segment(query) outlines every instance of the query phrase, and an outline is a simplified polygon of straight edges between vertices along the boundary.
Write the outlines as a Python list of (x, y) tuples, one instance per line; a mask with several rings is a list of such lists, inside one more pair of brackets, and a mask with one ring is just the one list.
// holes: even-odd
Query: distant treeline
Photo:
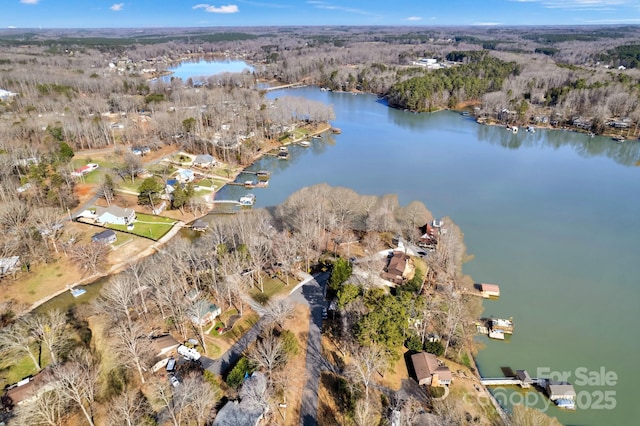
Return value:
[(640, 67), (640, 44), (634, 44), (632, 45), (628, 45), (618, 46), (599, 56), (600, 61), (607, 63), (614, 63), (629, 68), (636, 68)]

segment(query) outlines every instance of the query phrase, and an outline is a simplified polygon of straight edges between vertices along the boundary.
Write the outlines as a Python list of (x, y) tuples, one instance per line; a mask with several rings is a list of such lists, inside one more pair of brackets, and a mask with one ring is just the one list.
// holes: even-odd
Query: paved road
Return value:
[(291, 294), (291, 298), (295, 301), (308, 305), (311, 313), (310, 319), (306, 359), (306, 373), (307, 381), (303, 391), (301, 407), (300, 424), (304, 426), (313, 426), (318, 425), (317, 417), (318, 413), (318, 391), (320, 379), (320, 373), (324, 370), (331, 370), (331, 365), (322, 357), (321, 348), (322, 309), (327, 306), (325, 299), (325, 289), (326, 283), (329, 277), (329, 273), (325, 273), (317, 276), (312, 280), (308, 282)]

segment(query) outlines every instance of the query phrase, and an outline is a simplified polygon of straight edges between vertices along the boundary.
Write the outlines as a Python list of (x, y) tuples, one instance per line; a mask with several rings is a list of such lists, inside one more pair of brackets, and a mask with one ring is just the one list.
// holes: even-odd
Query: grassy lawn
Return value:
[(0, 296), (0, 300), (7, 300), (12, 299), (29, 305), (53, 293), (66, 287), (66, 285), (77, 281), (81, 278), (81, 274), (73, 264), (66, 259), (62, 258), (49, 263), (33, 265), (30, 272), (23, 272), (19, 273), (16, 280), (7, 279), (2, 282), (2, 293)]
[(213, 174), (228, 179), (232, 177), (232, 176), (240, 171), (240, 168), (236, 167), (226, 166), (227, 167), (222, 166), (224, 167), (216, 167), (210, 172)]
[(290, 288), (286, 286), (284, 282), (278, 278), (272, 278), (264, 274), (263, 278), (263, 282), (264, 292), (262, 292), (257, 288), (257, 284), (254, 285), (253, 289), (250, 294), (257, 301), (261, 303), (265, 303), (275, 295), (282, 293), (288, 292)]
[(223, 186), (226, 182), (226, 181), (219, 179), (213, 179), (208, 178), (200, 180), (196, 184), (197, 186), (210, 188), (215, 186), (215, 188), (219, 188)]
[(254, 324), (258, 321), (259, 317), (256, 313), (252, 312), (247, 314), (236, 323), (233, 328), (222, 336), (220, 338), (232, 344), (245, 334)]
[[(30, 357), (24, 356), (17, 361), (11, 367), (0, 370), (0, 386), (4, 387), (6, 385), (15, 383), (30, 375), (35, 375), (37, 371)], [(44, 366), (48, 365), (47, 364), (44, 359), (40, 362)]]
[(126, 225), (118, 225), (110, 224), (108, 227), (112, 229), (130, 233), (136, 235), (152, 239), (156, 241), (166, 234), (173, 226), (177, 222), (173, 219), (159, 216), (155, 216), (138, 213), (135, 215), (137, 217), (132, 230), (128, 230)]
[(206, 355), (211, 358), (217, 358), (221, 356), (223, 354), (221, 348), (215, 344), (210, 342), (206, 342), (207, 351)]

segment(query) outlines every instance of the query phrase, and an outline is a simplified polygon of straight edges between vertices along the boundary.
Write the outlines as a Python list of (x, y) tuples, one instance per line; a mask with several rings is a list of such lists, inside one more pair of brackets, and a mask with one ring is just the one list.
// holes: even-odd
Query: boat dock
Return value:
[(483, 386), (519, 386), (522, 388), (529, 388), (533, 385), (544, 387), (546, 383), (546, 379), (540, 378), (531, 378), (529, 374), (526, 370), (517, 370), (516, 375), (511, 377), (489, 378), (480, 378), (480, 381)]

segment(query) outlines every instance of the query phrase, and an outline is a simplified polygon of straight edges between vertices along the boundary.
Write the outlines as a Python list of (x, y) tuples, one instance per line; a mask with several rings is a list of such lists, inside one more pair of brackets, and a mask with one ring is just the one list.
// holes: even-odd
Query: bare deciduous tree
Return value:
[(34, 340), (30, 332), (27, 324), (23, 321), (17, 321), (17, 322), (0, 330), (0, 352), (3, 356), (4, 362), (16, 362), (23, 356), (28, 356), (35, 368), (39, 371), (41, 367)]
[(52, 373), (54, 378), (57, 382), (56, 388), (63, 398), (70, 400), (80, 409), (90, 425), (94, 426), (94, 407), (98, 390), (98, 380), (100, 373), (100, 365), (89, 351), (85, 349), (77, 349), (65, 364), (58, 365), (53, 368)]
[(283, 364), (286, 360), (286, 354), (281, 339), (271, 333), (270, 333), (258, 340), (248, 353), (248, 358), (257, 365), (265, 369), (268, 378), (270, 378), (274, 370)]
[(67, 321), (66, 315), (59, 309), (52, 309), (43, 314), (35, 314), (25, 317), (24, 321), (26, 322), (27, 326), (37, 341), (42, 343), (47, 349), (51, 358), (51, 364), (57, 364), (58, 360), (58, 352), (64, 346), (68, 339), (65, 334), (65, 330)]
[(135, 426), (144, 424), (145, 417), (153, 412), (145, 396), (138, 390), (129, 389), (116, 397), (110, 402), (107, 416), (110, 425), (119, 426)]
[(144, 371), (149, 367), (153, 355), (150, 343), (144, 331), (144, 327), (138, 323), (134, 323), (130, 325), (117, 322), (111, 330), (113, 334), (117, 339), (116, 352), (122, 355), (123, 364), (128, 366), (135, 367), (139, 374), (141, 382), (145, 383)]
[(98, 306), (102, 308), (104, 312), (108, 314), (115, 323), (122, 318), (126, 318), (128, 327), (131, 328), (133, 323), (131, 315), (131, 310), (135, 304), (135, 294), (134, 296), (135, 286), (133, 280), (128, 276), (124, 274), (118, 274), (113, 276), (103, 288), (101, 292), (100, 297), (97, 302)]
[(59, 426), (64, 424), (64, 420), (69, 403), (69, 401), (65, 399), (63, 395), (55, 390), (51, 390), (45, 392), (40, 395), (32, 402), (18, 406), (15, 412), (16, 422), (19, 424), (34, 426)]
[(69, 251), (69, 257), (77, 266), (82, 271), (88, 271), (92, 274), (97, 274), (104, 266), (111, 248), (108, 244), (93, 242), (89, 243), (83, 244), (77, 244), (71, 247)]

